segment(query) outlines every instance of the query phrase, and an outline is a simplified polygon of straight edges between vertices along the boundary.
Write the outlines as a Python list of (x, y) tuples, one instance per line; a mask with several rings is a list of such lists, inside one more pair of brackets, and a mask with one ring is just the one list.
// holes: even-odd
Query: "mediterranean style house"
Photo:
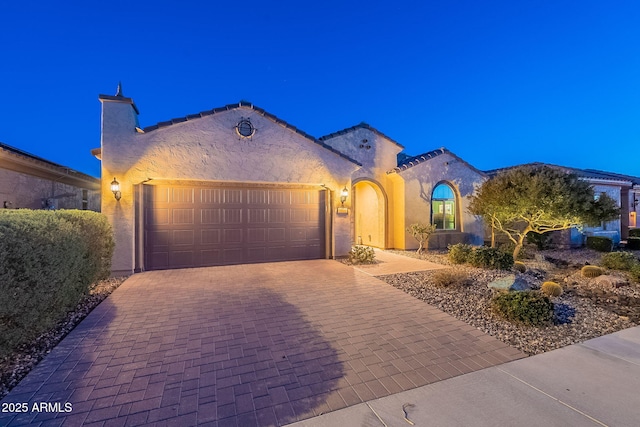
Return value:
[(148, 270), (320, 258), (345, 257), (354, 243), (382, 248), (415, 249), (419, 245), (405, 230), (412, 223), (434, 223), (438, 228), (428, 243), (430, 248), (442, 248), (460, 242), (483, 244), (484, 226), (481, 220), (467, 212), (467, 198), (487, 176), (445, 148), (429, 151), (417, 156), (407, 156), (399, 143), (365, 123), (318, 138), (314, 137), (246, 101), (140, 128), (138, 120), (139, 111), (132, 99), (123, 96), (120, 86), (115, 96), (101, 95), (102, 115), (101, 147), (92, 152), (102, 160), (102, 211), (114, 227), (116, 246), (112, 269), (117, 274)]
[(100, 211), (100, 180), (85, 174), (0, 142), (0, 208), (8, 209), (13, 208), (46, 209), (84, 209)]

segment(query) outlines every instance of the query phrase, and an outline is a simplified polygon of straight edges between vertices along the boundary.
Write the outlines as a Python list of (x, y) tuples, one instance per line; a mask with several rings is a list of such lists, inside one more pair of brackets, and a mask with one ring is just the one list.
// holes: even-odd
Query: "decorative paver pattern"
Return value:
[(148, 272), (132, 276), (69, 334), (1, 403), (36, 402), (71, 402), (72, 412), (50, 412), (0, 413), (0, 425), (79, 425), (94, 426), (153, 425), (268, 426), (285, 424), (523, 357), (522, 353), (468, 325), (364, 273), (331, 260), (304, 261)]

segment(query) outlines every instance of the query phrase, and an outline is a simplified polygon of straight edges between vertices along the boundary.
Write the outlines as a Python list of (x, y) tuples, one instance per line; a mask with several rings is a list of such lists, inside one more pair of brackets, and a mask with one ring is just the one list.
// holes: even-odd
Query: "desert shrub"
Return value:
[(469, 259), (473, 251), (473, 246), (467, 244), (460, 243), (448, 246), (448, 260), (454, 264), (463, 264), (470, 261)]
[(538, 250), (542, 250), (549, 249), (552, 245), (553, 242), (550, 233), (543, 233), (529, 232), (526, 236), (526, 241), (530, 244), (535, 245)]
[(368, 246), (360, 245), (354, 245), (351, 249), (348, 255), (350, 262), (354, 264), (370, 264), (375, 262), (375, 252), (373, 248)]
[(548, 296), (549, 297), (556, 297), (561, 295), (563, 291), (562, 286), (557, 283), (549, 281), (542, 283), (541, 289), (540, 289), (543, 294)]
[(603, 272), (601, 268), (596, 266), (588, 265), (581, 268), (581, 275), (584, 277), (593, 278), (597, 277), (603, 274)]
[(111, 264), (115, 243), (112, 228), (105, 216), (97, 212), (76, 210), (60, 210), (55, 211), (58, 216), (65, 219), (73, 224), (81, 234), (85, 242), (88, 246), (85, 258), (87, 271), (85, 279), (90, 283), (105, 279), (109, 277), (111, 268)]
[(636, 264), (631, 268), (630, 273), (631, 278), (636, 282), (640, 282), (640, 263), (638, 264)]
[(468, 262), (470, 262), (472, 266), (483, 268), (508, 270), (513, 266), (514, 260), (512, 255), (495, 248), (483, 247), (479, 247), (474, 249), (469, 258)]
[(586, 240), (586, 244), (587, 248), (590, 248), (602, 252), (611, 252), (613, 247), (613, 243), (612, 239), (604, 237), (598, 236), (587, 236)]
[(634, 228), (629, 230), (629, 237), (639, 237), (640, 239), (640, 228)]
[[(106, 259), (99, 269), (93, 264), (91, 251), (96, 250), (103, 256), (110, 256), (112, 250), (100, 250), (101, 241), (89, 241), (89, 232), (79, 225), (81, 214), (72, 213), (68, 215), (53, 211), (5, 210), (0, 213), (0, 357), (49, 329), (80, 301), (83, 295), (87, 293), (98, 271), (110, 263)], [(95, 221), (89, 219), (85, 225), (100, 223), (102, 219)], [(68, 220), (68, 216), (74, 216), (75, 220)], [(100, 214), (88, 213), (88, 217)]]
[(627, 245), (626, 247), (631, 250), (640, 250), (640, 237), (631, 237), (631, 236), (627, 238)]
[(537, 291), (521, 291), (517, 292), (511, 292), (499, 293), (492, 298), (491, 305), (492, 310), (497, 314), (510, 321), (521, 323), (526, 325), (537, 326), (547, 324), (553, 319), (553, 304), (547, 296)]
[(525, 273), (526, 271), (526, 267), (524, 263), (519, 261), (515, 261), (517, 262), (514, 262), (513, 269), (521, 273)]
[(469, 284), (470, 280), (467, 274), (459, 270), (456, 270), (452, 268), (448, 268), (446, 269), (441, 269), (434, 272), (432, 277), (433, 283), (437, 286), (441, 287), (460, 286), (464, 285)]
[(627, 271), (631, 269), (637, 262), (638, 264), (638, 259), (632, 253), (628, 252), (612, 252), (603, 255), (601, 261), (601, 266), (611, 269)]
[(436, 224), (427, 224), (415, 223), (407, 227), (406, 231), (414, 237), (418, 242), (419, 246), (416, 253), (421, 253), (424, 249), (425, 245), (428, 244), (428, 240), (430, 235), (436, 230)]

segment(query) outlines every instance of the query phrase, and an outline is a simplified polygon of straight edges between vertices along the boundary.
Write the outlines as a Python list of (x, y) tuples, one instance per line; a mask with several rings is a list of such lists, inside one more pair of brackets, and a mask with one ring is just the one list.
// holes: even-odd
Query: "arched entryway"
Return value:
[(379, 184), (373, 181), (365, 179), (361, 179), (353, 182), (354, 216), (354, 243), (361, 244), (381, 248), (386, 248), (386, 217), (387, 207), (386, 196)]

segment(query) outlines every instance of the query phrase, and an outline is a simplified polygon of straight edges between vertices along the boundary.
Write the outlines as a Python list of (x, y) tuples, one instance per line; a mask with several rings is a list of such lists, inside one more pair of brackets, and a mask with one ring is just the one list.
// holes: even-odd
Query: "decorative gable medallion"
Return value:
[(256, 130), (249, 118), (241, 118), (235, 127), (236, 133), (242, 138), (251, 138), (254, 134)]

